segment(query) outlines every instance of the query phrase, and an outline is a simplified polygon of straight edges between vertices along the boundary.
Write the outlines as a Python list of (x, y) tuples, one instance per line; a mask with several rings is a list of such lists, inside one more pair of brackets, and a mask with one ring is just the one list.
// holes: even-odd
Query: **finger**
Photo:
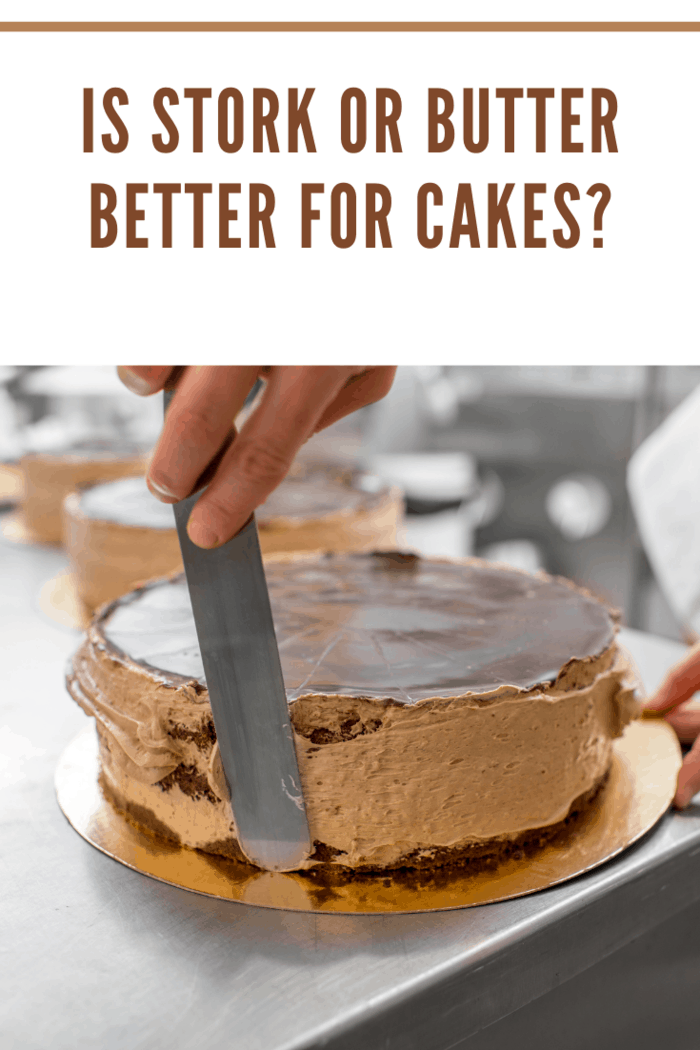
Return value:
[(672, 727), (676, 733), (681, 743), (686, 744), (692, 744), (700, 733), (700, 709), (694, 706), (692, 707), (682, 707), (668, 714), (665, 719)]
[(133, 393), (143, 396), (149, 396), (164, 388), (174, 366), (117, 366), (117, 373), (123, 384)]
[(176, 502), (194, 492), (201, 474), (231, 436), (234, 417), (241, 408), (257, 377), (257, 367), (206, 366), (202, 367), (189, 366), (180, 380), (170, 403), (162, 432), (151, 459), (146, 481), (153, 494), (163, 502)]
[(682, 660), (671, 669), (655, 696), (645, 703), (646, 709), (664, 712), (672, 709), (689, 700), (700, 687), (700, 643), (691, 648), (685, 655)]
[(210, 548), (224, 543), (243, 526), (253, 512), (285, 477), (299, 448), (313, 432), (325, 409), (339, 393), (353, 370), (340, 367), (283, 367), (272, 370), (259, 406), (248, 420), (225, 455), (213, 481), (193, 509), (188, 526), (189, 537), (199, 546)]
[(390, 391), (396, 371), (396, 366), (379, 366), (370, 368), (350, 377), (338, 395), (324, 412), (315, 428), (315, 432), (319, 432), (345, 416), (359, 409), (382, 399)]
[(677, 787), (673, 802), (676, 808), (682, 809), (686, 807), (694, 796), (700, 789), (700, 737), (698, 737), (690, 751), (686, 755), (679, 773)]

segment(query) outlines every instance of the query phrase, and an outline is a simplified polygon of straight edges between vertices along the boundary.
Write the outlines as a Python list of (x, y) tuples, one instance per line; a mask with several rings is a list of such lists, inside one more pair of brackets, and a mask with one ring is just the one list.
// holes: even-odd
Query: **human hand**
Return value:
[(700, 642), (690, 649), (680, 662), (673, 667), (654, 697), (645, 704), (645, 710), (663, 716), (675, 730), (681, 743), (693, 745), (685, 757), (679, 774), (674, 804), (679, 809), (685, 808), (700, 789), (700, 708), (686, 708), (682, 707), (700, 688)]
[[(309, 437), (359, 408), (381, 399), (390, 389), (396, 368), (385, 366), (364, 368), (348, 366), (187, 366), (180, 374), (148, 471), (147, 483), (151, 492), (162, 502), (174, 504), (196, 491), (198, 478), (220, 456), (209, 484), (190, 515), (187, 532), (194, 543), (206, 549), (222, 545), (242, 528), (252, 513), (284, 479), (298, 450)], [(118, 373), (123, 383), (133, 392), (145, 397), (163, 389), (174, 371), (173, 366), (119, 366)], [(234, 440), (233, 422), (259, 377), (265, 380), (265, 390)]]

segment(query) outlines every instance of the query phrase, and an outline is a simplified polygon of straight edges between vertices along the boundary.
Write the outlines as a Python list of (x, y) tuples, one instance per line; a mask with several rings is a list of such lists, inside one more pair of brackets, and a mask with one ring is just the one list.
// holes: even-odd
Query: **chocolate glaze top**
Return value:
[[(388, 698), (405, 705), (429, 697), (485, 693), (506, 685), (525, 690), (554, 679), (571, 658), (584, 659), (602, 653), (613, 641), (615, 629), (608, 610), (596, 600), (560, 579), (530, 575), (481, 562), (449, 563), (396, 552), (368, 554), (334, 554), (267, 563), (266, 572), (288, 699), (311, 693)], [(187, 588), (181, 576), (172, 581), (158, 582), (116, 601), (103, 615), (102, 629), (107, 642), (133, 659), (172, 676), (205, 681)]]
[[(289, 475), (256, 511), (256, 518), (263, 528), (275, 518), (306, 520), (344, 512), (351, 512), (374, 502), (386, 493), (386, 488), (376, 495), (359, 487), (364, 477), (351, 472), (337, 473), (329, 469), (317, 468)], [(112, 522), (130, 526), (154, 528), (175, 528), (172, 506), (160, 503), (150, 492), (143, 478), (133, 477), (98, 484), (85, 489), (81, 497), (80, 506), (83, 514), (93, 519)]]

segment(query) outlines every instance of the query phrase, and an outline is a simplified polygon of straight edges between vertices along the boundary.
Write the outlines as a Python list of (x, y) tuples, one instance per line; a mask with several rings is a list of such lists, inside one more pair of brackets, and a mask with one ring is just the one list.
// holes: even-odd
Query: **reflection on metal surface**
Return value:
[(9, 726), (5, 725), (0, 728), (0, 789), (27, 779), (27, 774), (24, 769), (27, 760), (44, 755), (47, 750), (35, 747), (30, 739), (11, 730)]
[(39, 596), (39, 607), (45, 615), (62, 626), (82, 631), (86, 629), (90, 621), (91, 614), (77, 592), (72, 574), (68, 572), (63, 572), (50, 579), (42, 586)]
[(256, 906), (290, 910), (351, 914), (424, 912), (468, 907), (526, 895), (573, 878), (609, 860), (643, 836), (664, 814), (673, 796), (681, 758), (676, 736), (665, 721), (636, 721), (616, 743), (610, 778), (595, 805), (547, 846), (532, 855), (506, 861), (495, 868), (470, 875), (460, 870), (432, 874), (366, 876), (347, 882), (324, 882), (321, 878), (303, 874), (281, 874), (254, 870), (222, 857), (216, 857), (161, 841), (124, 820), (104, 799), (98, 785), (97, 743), (93, 727), (87, 727), (64, 751), (55, 774), (58, 803), (72, 826), (93, 846), (131, 868), (166, 883), (211, 896)]

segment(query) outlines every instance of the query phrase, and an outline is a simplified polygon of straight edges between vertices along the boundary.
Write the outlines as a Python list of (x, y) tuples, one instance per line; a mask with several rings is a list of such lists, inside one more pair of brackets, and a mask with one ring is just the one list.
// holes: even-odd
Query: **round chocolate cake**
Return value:
[[(155, 500), (141, 476), (96, 485), (68, 495), (64, 502), (64, 540), (70, 558), (72, 575), (80, 598), (91, 610), (121, 595), (142, 581), (183, 570), (172, 507)], [(372, 483), (377, 480), (356, 472), (318, 466), (306, 468), (297, 467), (256, 512), (262, 554), (300, 550), (364, 550), (395, 545), (397, 527), (403, 510), (399, 490)]]
[[(633, 677), (616, 643), (616, 626), (608, 609), (569, 582), (474, 560), (448, 562), (395, 551), (365, 554), (292, 555), (268, 560), (266, 572), (315, 854), (306, 864), (353, 872), (466, 864), (548, 838), (570, 815), (590, 803), (609, 771), (613, 740), (636, 713)], [(103, 791), (118, 809), (157, 834), (211, 853), (240, 857), (220, 761), (188, 593), (182, 576), (148, 585), (107, 606), (92, 624), (67, 679), (71, 695), (98, 723)]]

